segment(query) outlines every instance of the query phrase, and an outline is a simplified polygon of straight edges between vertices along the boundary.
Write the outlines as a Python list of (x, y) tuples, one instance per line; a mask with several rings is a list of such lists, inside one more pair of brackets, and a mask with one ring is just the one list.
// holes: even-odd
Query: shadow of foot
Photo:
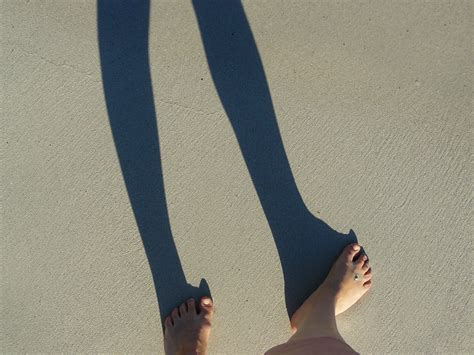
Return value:
[(321, 220), (315, 217), (309, 212), (286, 218), (281, 216), (278, 221), (271, 221), (270, 225), (278, 252), (283, 272), (285, 287), (285, 301), (289, 319), (306, 299), (322, 284), (332, 265), (346, 245), (357, 241), (357, 237), (352, 230), (347, 234), (343, 234), (334, 230)]

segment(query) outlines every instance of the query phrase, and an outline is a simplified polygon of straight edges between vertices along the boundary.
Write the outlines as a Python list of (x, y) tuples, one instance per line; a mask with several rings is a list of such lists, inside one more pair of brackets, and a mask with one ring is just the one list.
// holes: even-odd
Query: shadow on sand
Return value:
[(192, 0), (206, 54), (210, 71), (221, 102), (233, 127), (250, 174), (272, 232), (279, 255), (283, 271), (285, 284), (285, 299), (288, 313), (290, 317), (299, 306), (323, 281), (335, 259), (346, 244), (357, 241), (353, 230), (347, 235), (338, 233), (322, 221), (313, 216), (304, 203), (296, 185), (283, 144), (262, 62), (249, 24), (240, 1), (224, 1)]
[[(347, 235), (339, 233), (317, 218), (307, 209), (297, 188), (284, 148), (262, 62), (243, 8), (239, 1), (192, 0), (212, 77), (222, 104), (232, 125), (275, 241), (283, 270), (285, 285), (285, 299), (289, 317), (324, 279), (332, 263), (346, 244), (356, 241), (356, 236), (352, 231)], [(173, 239), (167, 208), (161, 162), (157, 119), (154, 104), (148, 52), (149, 1), (112, 1), (98, 0), (98, 34), (103, 86), (110, 123), (125, 183), (152, 273), (162, 319), (179, 303), (190, 297), (197, 298), (210, 292), (207, 283), (202, 279), (199, 289), (187, 283)]]
[(149, 61), (148, 44), (149, 18), (149, 1), (100, 1), (98, 3), (98, 37), (104, 94), (111, 128), (122, 172), (134, 214), (150, 266), (157, 296), (162, 321), (175, 306), (190, 297), (198, 298), (210, 294), (207, 284), (203, 279), (199, 288), (193, 287), (187, 283), (173, 238), (168, 214), (161, 161), (157, 119), (154, 103)]

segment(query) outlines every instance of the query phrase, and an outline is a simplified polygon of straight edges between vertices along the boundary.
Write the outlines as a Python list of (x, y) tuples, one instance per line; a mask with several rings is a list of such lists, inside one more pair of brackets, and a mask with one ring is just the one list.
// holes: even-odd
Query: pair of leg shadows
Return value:
[[(346, 244), (357, 241), (355, 234), (344, 235), (335, 231), (308, 211), (297, 188), (284, 148), (262, 62), (243, 8), (239, 1), (221, 1), (193, 0), (193, 5), (212, 77), (220, 99), (236, 135), (247, 166), (275, 240), (284, 276), (286, 305), (289, 317), (323, 280), (333, 262)], [(148, 45), (150, 1), (121, 2), (98, 0), (98, 34), (104, 91), (111, 128), (125, 183), (153, 276), (162, 320), (182, 299), (210, 294), (204, 279), (198, 288), (187, 283), (173, 239), (168, 214), (161, 162), (157, 122), (150, 71)]]

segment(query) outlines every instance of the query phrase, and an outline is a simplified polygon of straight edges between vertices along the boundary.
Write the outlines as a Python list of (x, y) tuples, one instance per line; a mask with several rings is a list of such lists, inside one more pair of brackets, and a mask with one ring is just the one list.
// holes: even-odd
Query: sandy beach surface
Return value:
[(363, 245), (373, 265), (374, 285), (362, 301), (337, 318), (340, 332), (349, 344), (362, 353), (381, 354), (424, 353), (465, 354), (474, 352), (472, 310), (472, 177), (471, 173), (472, 71), (472, 1), (370, 1), (358, 2), (286, 1), (248, 1), (230, 6), (188, 1), (131, 2), (123, 8), (117, 2), (4, 0), (0, 2), (2, 94), (1, 352), (105, 352), (162, 353), (161, 314), (188, 295), (198, 296), (210, 290), (217, 309), (210, 348), (210, 354), (257, 354), (289, 338), (288, 314), (308, 288), (315, 288), (345, 237), (356, 238)]

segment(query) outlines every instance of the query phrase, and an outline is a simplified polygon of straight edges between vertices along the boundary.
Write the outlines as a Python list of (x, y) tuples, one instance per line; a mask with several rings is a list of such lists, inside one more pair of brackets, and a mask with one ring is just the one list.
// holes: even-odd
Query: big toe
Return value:
[(354, 258), (361, 249), (361, 246), (357, 243), (352, 243), (345, 247), (344, 251), (341, 255), (341, 259), (342, 258), (346, 261), (352, 261), (355, 259)]
[(210, 322), (212, 319), (214, 312), (214, 304), (211, 298), (206, 296), (201, 298), (200, 303), (200, 313), (201, 317), (202, 317)]

